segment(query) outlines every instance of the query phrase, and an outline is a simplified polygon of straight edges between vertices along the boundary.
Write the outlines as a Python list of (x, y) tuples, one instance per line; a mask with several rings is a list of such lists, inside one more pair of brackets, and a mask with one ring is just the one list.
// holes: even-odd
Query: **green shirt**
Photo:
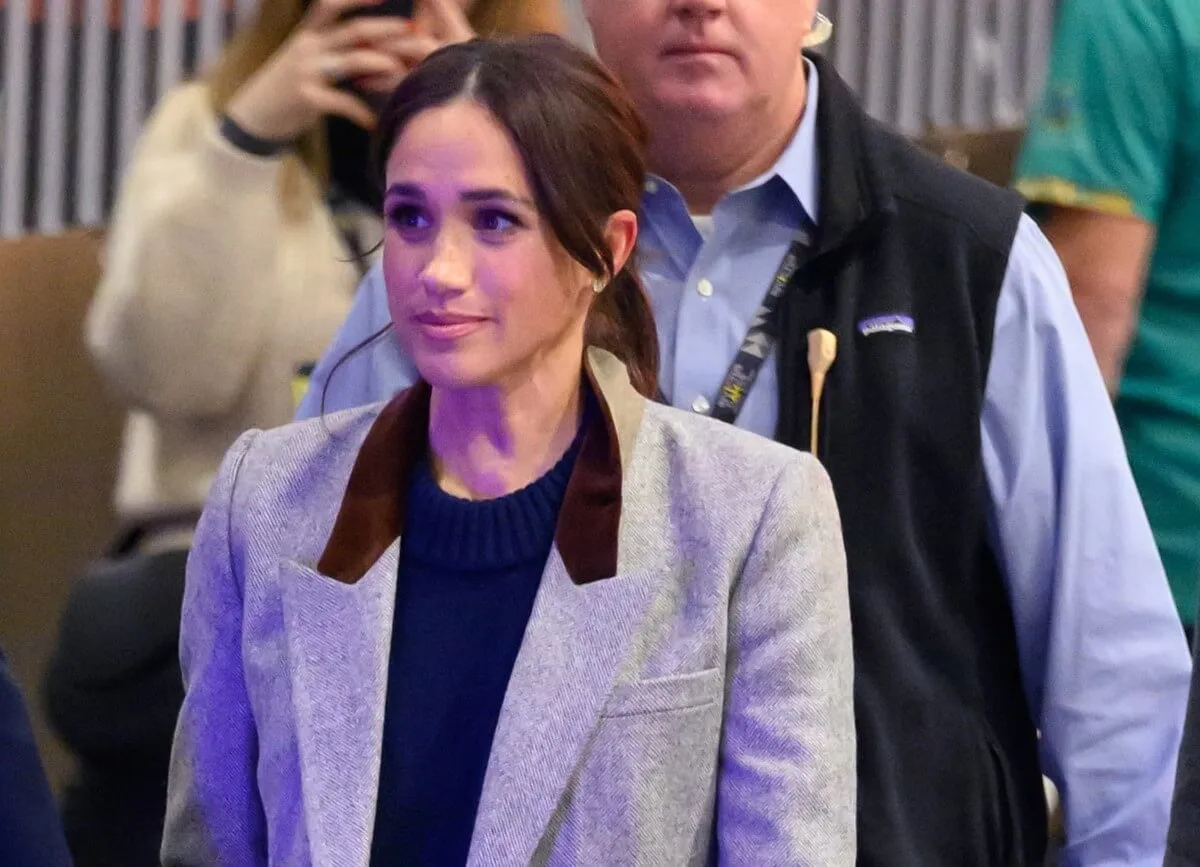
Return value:
[(1030, 201), (1135, 216), (1155, 226), (1158, 232), (1137, 327), (1116, 402), (1129, 457), (1183, 620), (1195, 623), (1200, 579), (1200, 0), (1064, 0), (1060, 10), (1046, 89), (1031, 117), (1028, 137), (1017, 170), (1017, 187)]

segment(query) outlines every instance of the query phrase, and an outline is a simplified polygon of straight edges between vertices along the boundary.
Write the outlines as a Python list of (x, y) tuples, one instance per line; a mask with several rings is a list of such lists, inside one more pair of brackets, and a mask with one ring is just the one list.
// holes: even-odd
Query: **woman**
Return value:
[(384, 0), (343, 0), (264, 0), (254, 23), (232, 43), (207, 79), (182, 85), (166, 95), (147, 125), (123, 185), (110, 230), (104, 274), (89, 313), (86, 340), (99, 368), (131, 405), (116, 496), (117, 509), (126, 526), (152, 525), (151, 549), (185, 545), (223, 453), (247, 427), (286, 424), (294, 410), (290, 381), (297, 367), (319, 355), (345, 316), (366, 252), (379, 240), (378, 188), (368, 169), (368, 132), (375, 122), (371, 94), (389, 94), (411, 65), (444, 42), (472, 38), (475, 26), (488, 33), (516, 33), (559, 25), (557, 0), (419, 0), (414, 20), (361, 13), (388, 11)]
[(188, 575), (181, 647), (187, 689), (173, 756), (164, 860), (165, 864), (653, 865), (710, 863), (852, 865), (855, 791), (850, 624), (838, 519), (829, 481), (814, 459), (714, 421), (653, 404), (658, 356), (654, 324), (633, 263), (645, 132), (627, 96), (596, 61), (553, 36), (451, 46), (432, 56), (399, 87), (380, 120), (380, 163), (386, 180), (383, 261), (394, 328), (423, 380), (391, 402), (240, 438), (223, 465), (199, 528)]
[(246, 428), (280, 425), (292, 418), (294, 371), (319, 355), (346, 314), (367, 253), (380, 237), (378, 187), (369, 173), (368, 127), (374, 126), (377, 94), (388, 95), (413, 63), (441, 44), (483, 33), (515, 33), (560, 25), (556, 0), (418, 0), (413, 21), (398, 18), (391, 0), (262, 0), (256, 19), (233, 41), (209, 75), (167, 92), (146, 126), (123, 185), (109, 232), (105, 269), (87, 320), (87, 344), (102, 373), (129, 407), (115, 499), (123, 536), (76, 588), (48, 685), (57, 728), (82, 761), (81, 785), (72, 787), (65, 809), (69, 836), (80, 867), (157, 865), (171, 736), (181, 697), (177, 657), (177, 627), (186, 553), (205, 497), (225, 451)]

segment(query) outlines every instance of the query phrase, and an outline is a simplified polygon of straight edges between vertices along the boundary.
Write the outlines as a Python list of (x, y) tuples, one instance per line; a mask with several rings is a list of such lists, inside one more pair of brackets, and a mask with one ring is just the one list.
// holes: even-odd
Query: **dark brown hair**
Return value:
[(570, 256), (609, 285), (593, 301), (586, 327), (586, 343), (609, 350), (626, 364), (633, 385), (647, 398), (657, 395), (659, 352), (654, 318), (633, 258), (615, 275), (612, 256), (604, 235), (608, 217), (620, 210), (638, 211), (645, 181), (645, 149), (649, 132), (634, 106), (615, 78), (595, 58), (558, 36), (543, 34), (475, 41), (445, 47), (429, 57), (401, 83), (382, 112), (377, 130), (375, 166), (382, 179), (388, 156), (407, 124), (422, 111), (466, 97), (485, 107), (508, 132), (522, 158), (540, 214)]

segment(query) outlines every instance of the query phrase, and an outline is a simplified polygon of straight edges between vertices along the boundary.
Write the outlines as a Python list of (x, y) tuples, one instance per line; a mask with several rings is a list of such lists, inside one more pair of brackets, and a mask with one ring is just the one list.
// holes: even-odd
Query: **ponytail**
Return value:
[(615, 276), (594, 301), (587, 321), (585, 334), (587, 344), (607, 350), (626, 365), (631, 383), (638, 392), (649, 399), (656, 399), (658, 394), (659, 356), (658, 336), (651, 307), (635, 266), (630, 264)]

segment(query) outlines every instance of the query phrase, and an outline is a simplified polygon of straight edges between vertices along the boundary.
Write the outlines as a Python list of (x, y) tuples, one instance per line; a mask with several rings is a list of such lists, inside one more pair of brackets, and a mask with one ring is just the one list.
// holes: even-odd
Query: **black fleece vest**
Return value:
[(1035, 730), (1023, 691), (1010, 603), (988, 535), (989, 495), (981, 458), (980, 417), (991, 352), (996, 305), (1022, 208), (1019, 197), (944, 165), (869, 119), (829, 64), (813, 56), (819, 70), (820, 225), (814, 254), (782, 308), (779, 354), (780, 420), (776, 439), (807, 450), (811, 415), (806, 336), (811, 328), (826, 327), (838, 336), (838, 353), (821, 402), (819, 454), (833, 480), (844, 526), (855, 642), (859, 791), (859, 864), (865, 867), (1023, 867), (1042, 864), (1046, 841), (1046, 821)]

